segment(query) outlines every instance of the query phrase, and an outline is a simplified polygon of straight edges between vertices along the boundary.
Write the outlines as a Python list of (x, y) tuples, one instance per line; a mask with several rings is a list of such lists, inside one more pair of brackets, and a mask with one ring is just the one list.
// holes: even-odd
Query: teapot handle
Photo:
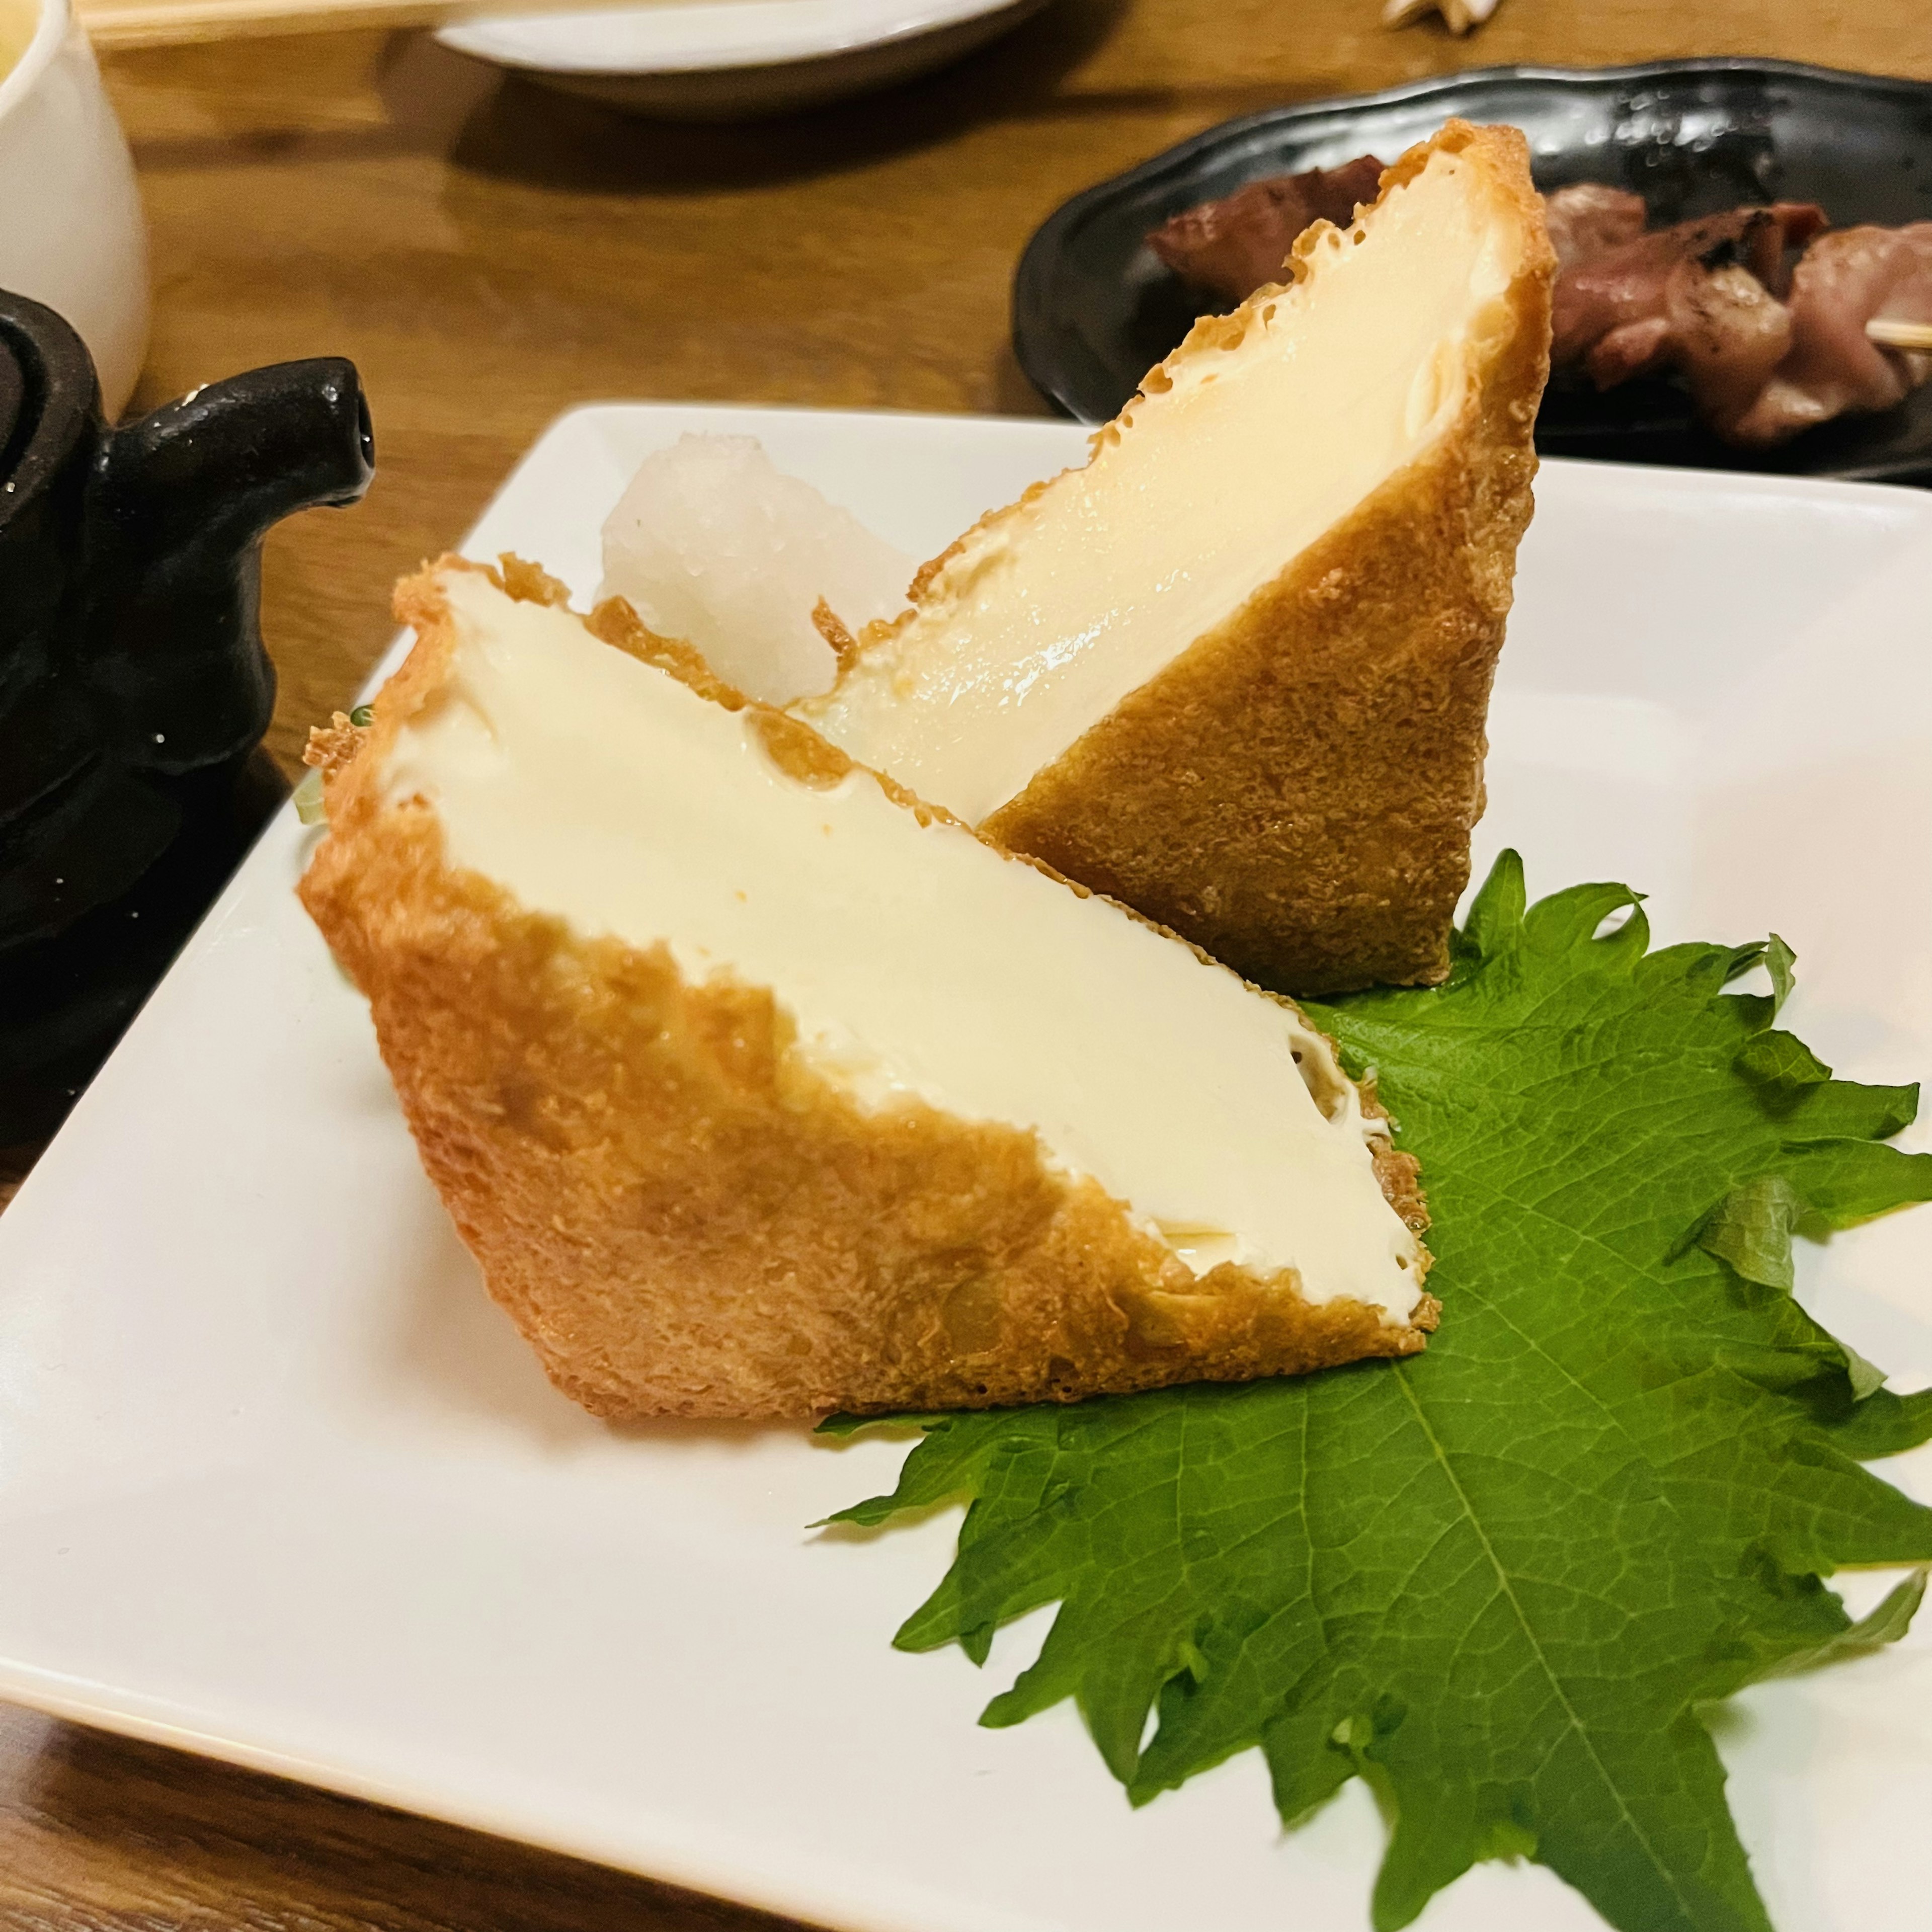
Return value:
[(91, 686), (104, 702), (127, 764), (160, 774), (181, 775), (246, 755), (268, 728), (276, 680), (259, 631), (260, 543), (273, 524), (301, 508), (356, 502), (374, 474), (374, 443), (368, 412), (353, 364), (331, 357), (272, 365), (201, 388), (105, 437), (88, 479), (85, 524), (88, 591), (82, 631)]

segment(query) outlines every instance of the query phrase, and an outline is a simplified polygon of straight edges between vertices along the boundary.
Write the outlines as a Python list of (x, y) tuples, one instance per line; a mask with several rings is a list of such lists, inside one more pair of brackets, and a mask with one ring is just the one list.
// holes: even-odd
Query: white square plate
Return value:
[[(983, 1675), (958, 1654), (899, 1655), (890, 1636), (942, 1574), (955, 1526), (944, 1517), (857, 1546), (803, 1526), (891, 1482), (903, 1443), (824, 1446), (796, 1430), (677, 1426), (614, 1432), (556, 1396), (482, 1286), (417, 1166), (365, 1018), (290, 893), (309, 838), (288, 813), (274, 824), (0, 1223), (0, 1695), (862, 1932), (1363, 1932), (1381, 1828), (1360, 1786), (1285, 1836), (1252, 1754), (1132, 1814), (1066, 1708), (1010, 1732), (977, 1729), (976, 1712), (1038, 1642), (1040, 1618), (1004, 1634)], [(1608, 876), (1647, 890), (1660, 940), (1786, 936), (1800, 955), (1799, 1030), (1850, 1077), (1908, 1080), (1932, 1065), (1932, 500), (1880, 488), (1550, 464), (1543, 472), (1497, 703), (1478, 874), (1506, 841), (1525, 851), (1533, 893)], [(1750, 1694), (1720, 1727), (1733, 1804), (1782, 1932), (1923, 1932), (1932, 1873), (1932, 1628), (1880, 1658)], [(1083, 430), (1045, 422), (613, 405), (564, 417), (520, 466), (466, 548), (476, 556), (513, 547), (591, 592), (600, 520), (640, 458), (688, 429), (745, 431), (910, 552), (930, 554), (986, 508), (1083, 454)], [(1803, 1291), (1838, 1332), (1910, 1389), (1932, 1380), (1925, 1210), (1895, 1216), (1811, 1256)], [(1594, 1914), (1540, 1870), (1487, 1866), (1430, 1908), (1428, 1932), (1588, 1932)], [(1932, 1455), (1889, 1472), (1932, 1500)], [(1853, 1578), (1860, 1609), (1883, 1585)]]

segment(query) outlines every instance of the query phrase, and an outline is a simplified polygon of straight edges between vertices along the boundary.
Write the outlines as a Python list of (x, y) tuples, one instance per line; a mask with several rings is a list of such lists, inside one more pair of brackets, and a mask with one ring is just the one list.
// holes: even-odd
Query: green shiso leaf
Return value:
[[(1568, 1880), (1620, 1932), (1766, 1932), (1768, 1924), (1724, 1800), (1724, 1772), (1699, 1711), (1760, 1678), (1862, 1653), (1901, 1634), (1924, 1590), (1922, 1575), (1856, 1626), (1823, 1580), (1838, 1566), (1932, 1562), (1932, 1514), (1859, 1466), (1932, 1438), (1932, 1394), (1900, 1398), (1791, 1298), (1791, 1238), (1932, 1197), (1932, 1159), (1878, 1144), (1912, 1118), (1917, 1090), (1843, 1083), (1773, 1022), (1792, 982), (1789, 947), (1682, 945), (1652, 952), (1637, 895), (1618, 885), (1580, 886), (1528, 908), (1520, 861), (1506, 854), (1474, 903), (1444, 988), (1375, 992), (1310, 1009), (1358, 1068), (1372, 1064), (1429, 1190), (1444, 1325), (1423, 1357), (1241, 1387), (1198, 1386), (1082, 1405), (928, 1418), (895, 1491), (843, 1513), (866, 1525), (954, 1497), (969, 1503), (951, 1570), (896, 1639), (910, 1651), (956, 1643), (982, 1661), (1000, 1624), (1044, 1604), (1060, 1606), (1038, 1658), (983, 1714), (1000, 1726), (1074, 1698), (1106, 1765), (1138, 1804), (1240, 1750), (1264, 1752), (1283, 1819), (1298, 1819), (1357, 1775), (1372, 1784), (1393, 1826), (1372, 1904), (1376, 1932), (1394, 1932), (1479, 1858), (1531, 1857)], [(1771, 997), (1725, 991), (1761, 964)]]
[(1931, 1572), (1922, 1565), (1895, 1587), (1867, 1617), (1810, 1651), (1798, 1652), (1780, 1660), (1764, 1674), (1768, 1677), (1797, 1676), (1832, 1664), (1870, 1655), (1904, 1636), (1923, 1601)]
[(1760, 1175), (1732, 1190), (1708, 1216), (1697, 1233), (1697, 1244), (1726, 1262), (1747, 1282), (1790, 1291), (1794, 1285), (1791, 1238), (1807, 1212), (1807, 1204), (1781, 1174)]
[(1773, 933), (1766, 944), (1763, 959), (1774, 987), (1773, 1017), (1780, 1011), (1795, 986), (1794, 970), (1796, 955), (1788, 944), (1779, 936)]

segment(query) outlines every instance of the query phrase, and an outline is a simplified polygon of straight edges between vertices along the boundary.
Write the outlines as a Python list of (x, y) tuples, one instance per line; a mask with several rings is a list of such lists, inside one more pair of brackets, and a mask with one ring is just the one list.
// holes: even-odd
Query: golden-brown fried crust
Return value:
[(833, 652), (836, 664), (841, 668), (856, 657), (860, 650), (859, 641), (823, 596), (819, 597), (810, 617), (814, 628)]
[(598, 604), (583, 622), (594, 636), (632, 656), (668, 672), (699, 694), (734, 712), (744, 710), (752, 702), (741, 692), (716, 674), (701, 653), (686, 641), (662, 638), (644, 626), (626, 599), (614, 596)]
[(497, 569), (490, 573), (512, 598), (554, 608), (567, 608), (570, 601), (568, 586), (534, 563), (506, 552), (500, 555)]
[[(1468, 879), (1469, 832), (1482, 811), (1487, 700), (1511, 598), (1515, 549), (1531, 515), (1534, 419), (1548, 370), (1550, 290), (1554, 266), (1520, 131), (1454, 122), (1385, 173), (1384, 193), (1446, 149), (1474, 164), (1494, 206), (1524, 236), (1523, 261), (1504, 298), (1505, 326), (1476, 351), (1477, 378), (1462, 418), (1424, 458), (1396, 475), (1236, 614), (1134, 692), (985, 823), (984, 830), (1184, 934), (1253, 980), (1299, 993), (1442, 979), (1454, 907)], [(1147, 386), (1165, 388), (1174, 364), (1240, 334), (1245, 313), (1205, 319)], [(1300, 240), (1289, 266), (1297, 274), (1318, 235)]]
[(333, 714), (328, 727), (311, 727), (302, 755), (304, 765), (328, 773), (346, 764), (355, 753), (362, 728), (357, 726), (349, 715), (338, 710)]
[[(440, 824), (421, 802), (386, 802), (378, 786), (396, 730), (442, 683), (454, 636), (432, 571), (400, 586), (397, 608), (422, 634), (409, 661), (382, 693), (356, 755), (327, 777), (329, 825), (300, 888), (303, 901), (370, 1002), (381, 1048), (427, 1169), (485, 1276), (561, 1388), (598, 1414), (771, 1417), (1066, 1400), (1200, 1378), (1240, 1379), (1420, 1349), (1436, 1316), (1430, 1298), (1402, 1327), (1358, 1303), (1304, 1301), (1291, 1274), (1265, 1277), (1226, 1264), (1199, 1279), (1096, 1184), (1054, 1172), (1030, 1132), (962, 1120), (920, 1104), (866, 1112), (792, 1051), (789, 1019), (766, 988), (683, 980), (667, 952), (589, 939), (518, 906), (490, 880), (445, 864)], [(1378, 1163), (1392, 1201), (1420, 1222), (1412, 1161), (1390, 1154)], [(641, 656), (661, 645), (632, 619), (604, 619)], [(758, 706), (791, 759), (802, 725)], [(675, 649), (664, 668), (690, 670)]]

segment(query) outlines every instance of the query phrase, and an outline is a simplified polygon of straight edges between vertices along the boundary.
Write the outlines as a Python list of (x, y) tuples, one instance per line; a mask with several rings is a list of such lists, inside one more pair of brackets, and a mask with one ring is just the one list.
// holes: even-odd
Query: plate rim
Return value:
[[(500, 42), (500, 34), (523, 27), (550, 28), (582, 15), (500, 14), (452, 23), (435, 32), (436, 42), (454, 52), (519, 73), (599, 79), (646, 78), (673, 81), (681, 77), (810, 68), (854, 55), (899, 46), (1032, 4), (1040, 0), (903, 0), (895, 24), (882, 32), (868, 28), (808, 33), (757, 48), (653, 56), (649, 65), (640, 65), (633, 58), (613, 63), (532, 56), (527, 50), (511, 50)], [(705, 6), (675, 6), (631, 9), (632, 17), (658, 18), (668, 12), (699, 14), (713, 10)]]

